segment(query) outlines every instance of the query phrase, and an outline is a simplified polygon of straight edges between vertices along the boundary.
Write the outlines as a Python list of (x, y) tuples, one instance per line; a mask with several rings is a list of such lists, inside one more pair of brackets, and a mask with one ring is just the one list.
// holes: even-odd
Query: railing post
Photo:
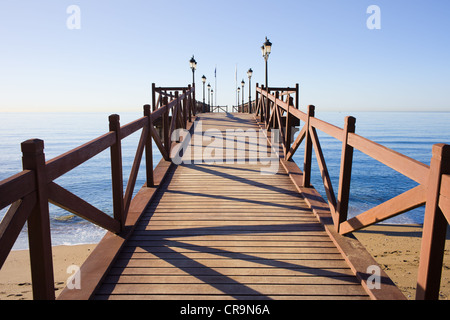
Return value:
[(194, 116), (199, 113), (201, 113), (197, 110), (197, 106), (195, 87), (196, 89), (195, 82), (194, 84), (193, 82), (192, 87), (194, 90), (192, 94), (192, 98), (195, 111), (194, 114)]
[(149, 105), (144, 105), (144, 114), (148, 119), (148, 133), (146, 139), (145, 147), (146, 165), (146, 177), (147, 187), (152, 187), (154, 186), (153, 163), (153, 153), (152, 148), (153, 150), (152, 141), (151, 126), (153, 126), (153, 123), (151, 111), (151, 106)]
[(263, 122), (266, 128), (267, 128), (268, 111), (267, 106), (267, 98), (265, 98), (264, 93), (265, 88), (264, 85), (261, 85), (262, 92), (261, 95), (262, 102), (261, 103), (261, 107), (263, 110)]
[(430, 172), (427, 188), (426, 205), (423, 227), (422, 240), (416, 295), (416, 300), (438, 300), (440, 285), (445, 244), (448, 223), (439, 206), (439, 200), (442, 174), (450, 174), (450, 145), (441, 144), (433, 145)]
[(187, 127), (187, 117), (188, 119), (187, 110), (188, 107), (187, 102), (186, 93), (186, 89), (183, 89), (183, 95), (184, 97), (182, 102), (183, 118), (183, 128), (186, 129)]
[(291, 105), (293, 108), (293, 104), (292, 97), (289, 96), (287, 99), (288, 107), (287, 106), (286, 118), (286, 122), (285, 141), (285, 160), (287, 157), (287, 153), (289, 152), (291, 144), (291, 139), (292, 131), (291, 122), (292, 124), (290, 113), (290, 109)]
[(155, 83), (152, 83), (152, 103), (153, 111), (154, 111), (159, 107), (157, 106), (156, 105), (156, 96)]
[(170, 132), (170, 128), (169, 113), (170, 111), (168, 107), (168, 99), (166, 95), (163, 100), (163, 106), (166, 106), (166, 110), (163, 114), (163, 120), (162, 118), (163, 124), (164, 146), (168, 155), (169, 155), (170, 158), (170, 146), (171, 144), (169, 130)]
[(266, 105), (267, 111), (266, 126), (268, 130), (270, 129), (270, 125), (271, 109), (271, 102), (268, 97), (269, 91), (268, 93), (268, 88), (266, 88)]
[[(175, 95), (174, 99), (176, 100), (176, 103), (173, 109), (172, 116), (174, 119), (171, 120), (174, 121), (175, 121), (174, 124), (173, 130), (175, 130), (179, 128), (179, 123), (178, 119), (181, 118), (182, 118), (181, 109), (181, 103), (179, 99), (179, 95), (178, 91), (175, 91)], [(172, 137), (172, 129), (171, 127), (170, 137)], [(174, 116), (175, 114), (176, 112), (176, 116)]]
[(356, 119), (353, 117), (346, 117), (345, 120), (342, 144), (341, 162), (340, 166), (339, 187), (337, 201), (337, 208), (336, 210), (337, 218), (334, 222), (336, 231), (339, 232), (339, 227), (341, 223), (347, 220), (348, 212), (348, 207), (350, 191), (351, 177), (353, 154), (353, 148), (348, 143), (348, 133), (355, 133), (355, 127)]
[(192, 104), (191, 99), (192, 101), (191, 97), (192, 93), (190, 92), (191, 90), (191, 85), (188, 85), (188, 90), (190, 93), (189, 92), (188, 103), (188, 114), (189, 122), (192, 122)]
[[(273, 124), (273, 128), (277, 129), (282, 130), (279, 125), (278, 120), (280, 120), (282, 119), (278, 119), (278, 115), (280, 115), (282, 111), (278, 112), (279, 111), (277, 103), (277, 100), (281, 100), (282, 102), (282, 99), (279, 99), (280, 95), (281, 94), (277, 91), (275, 94), (275, 100), (273, 106), (273, 112), (275, 112), (273, 117), (272, 118)], [(275, 117), (276, 115), (277, 117), (276, 119)], [(280, 142), (283, 143), (283, 141)]]
[(113, 206), (114, 218), (119, 221), (122, 228), (125, 223), (124, 200), (123, 199), (124, 196), (123, 189), (123, 178), (121, 142), (120, 125), (120, 118), (118, 114), (114, 114), (109, 117), (109, 130), (115, 132), (116, 140), (115, 144), (112, 145), (110, 149), (111, 157), (112, 188), (113, 198)]
[(32, 170), (35, 172), (37, 191), (37, 202), (28, 219), (29, 252), (30, 256), (33, 296), (34, 300), (55, 300), (53, 265), (49, 213), (45, 160), (44, 147), (44, 141), (36, 139), (26, 141), (21, 144), (23, 156), (23, 170)]
[(310, 118), (315, 116), (315, 106), (311, 105), (308, 106), (307, 119), (307, 123), (305, 124), (306, 128), (305, 145), (304, 162), (303, 167), (303, 187), (305, 187), (309, 188), (311, 185), (311, 173), (312, 151), (312, 142), (310, 134)]
[(259, 88), (259, 83), (256, 83), (256, 87), (255, 100), (255, 108), (258, 108), (259, 105), (259, 111), (260, 121), (262, 124), (263, 120), (263, 112), (262, 105), (259, 104), (259, 93), (257, 89)]

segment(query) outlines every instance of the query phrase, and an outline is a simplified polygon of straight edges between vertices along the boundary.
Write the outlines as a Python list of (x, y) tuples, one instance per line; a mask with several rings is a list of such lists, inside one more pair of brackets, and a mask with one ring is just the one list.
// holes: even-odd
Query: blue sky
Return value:
[[(201, 97), (201, 75), (205, 75), (214, 87), (214, 70), (217, 65), (217, 98), (220, 105), (235, 104), (235, 69), (237, 64), (238, 80), (248, 82), (246, 71), (251, 67), (254, 72), (252, 84), (264, 82), (264, 63), (260, 48), (266, 35), (274, 45), (269, 60), (269, 84), (275, 86), (294, 86), (299, 82), (301, 89), (301, 108), (313, 103), (318, 110), (335, 111), (401, 110), (408, 111), (450, 111), (450, 1), (363, 0), (229, 1), (202, 0), (182, 1), (42, 0), (36, 1), (14, 0), (0, 0), (0, 111), (107, 111), (111, 113), (142, 110), (142, 105), (151, 102), (151, 82), (161, 86), (186, 86), (193, 79), (188, 60), (194, 54), (198, 64), (196, 74), (197, 98)], [(370, 15), (366, 11), (370, 5), (378, 5), (381, 11), (381, 30), (369, 30), (365, 24)], [(69, 30), (65, 24), (70, 15), (66, 11), (70, 5), (78, 5), (81, 11), (79, 30)]]

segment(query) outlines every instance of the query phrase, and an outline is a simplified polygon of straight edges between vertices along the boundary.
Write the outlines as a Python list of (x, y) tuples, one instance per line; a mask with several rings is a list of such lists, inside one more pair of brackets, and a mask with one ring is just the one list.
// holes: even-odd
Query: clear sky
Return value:
[[(310, 104), (316, 105), (317, 110), (346, 111), (391, 110), (450, 111), (450, 1), (444, 0), (297, 0), (293, 1), (241, 0), (191, 0), (166, 1), (144, 0), (0, 0), (0, 111), (108, 111), (112, 113), (142, 110), (142, 105), (151, 102), (151, 82), (161, 86), (185, 86), (193, 80), (188, 61), (194, 54), (198, 64), (196, 74), (197, 98), (201, 98), (201, 78), (203, 74), (215, 86), (214, 71), (217, 65), (217, 82), (218, 104), (232, 106), (235, 102), (235, 71), (237, 65), (238, 81), (248, 81), (246, 73), (250, 67), (254, 72), (252, 83), (254, 97), (254, 83), (264, 83), (264, 63), (260, 48), (266, 35), (274, 45), (269, 60), (269, 84), (273, 86), (294, 86), (299, 82), (301, 89), (301, 107)], [(373, 15), (366, 13), (370, 4), (380, 7), (380, 29), (368, 29), (367, 20)], [(80, 29), (69, 29), (66, 21), (73, 16), (66, 11), (71, 4), (80, 7)]]

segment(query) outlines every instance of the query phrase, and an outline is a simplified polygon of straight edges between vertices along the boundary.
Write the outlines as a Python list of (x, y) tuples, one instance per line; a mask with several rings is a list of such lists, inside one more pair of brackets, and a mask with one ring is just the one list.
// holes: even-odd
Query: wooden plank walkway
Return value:
[[(157, 192), (154, 199), (142, 216), (132, 236), (128, 239), (105, 279), (96, 291), (95, 299), (269, 299), (368, 299), (369, 297), (339, 251), (281, 166), (274, 175), (262, 175), (261, 170), (267, 170), (268, 166), (261, 163), (224, 163), (182, 164), (171, 168), (167, 178)], [(260, 129), (251, 114), (204, 114), (196, 119), (202, 123), (202, 133), (212, 128), (224, 132), (228, 129)], [(209, 141), (202, 141), (199, 134), (194, 134), (190, 145), (200, 146), (203, 152), (207, 150)], [(248, 158), (251, 142), (246, 142), (245, 152)], [(269, 149), (260, 148), (260, 153), (266, 153)]]

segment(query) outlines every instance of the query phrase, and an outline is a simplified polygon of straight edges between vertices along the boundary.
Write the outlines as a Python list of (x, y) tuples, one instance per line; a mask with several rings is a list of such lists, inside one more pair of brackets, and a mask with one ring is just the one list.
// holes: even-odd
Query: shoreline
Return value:
[[(414, 300), (420, 251), (422, 230), (422, 225), (379, 224), (353, 233), (356, 237), (381, 266), (409, 300)], [(32, 300), (32, 292), (28, 250), (15, 250), (10, 253), (0, 273), (0, 300)], [(56, 298), (65, 286), (67, 279), (71, 274), (67, 272), (67, 268), (72, 265), (81, 266), (86, 259), (96, 246), (96, 244), (87, 244), (85, 245), (61, 246), (53, 246), (53, 258), (55, 282), (55, 292)], [(440, 300), (450, 300), (450, 231), (447, 236), (441, 285)]]

